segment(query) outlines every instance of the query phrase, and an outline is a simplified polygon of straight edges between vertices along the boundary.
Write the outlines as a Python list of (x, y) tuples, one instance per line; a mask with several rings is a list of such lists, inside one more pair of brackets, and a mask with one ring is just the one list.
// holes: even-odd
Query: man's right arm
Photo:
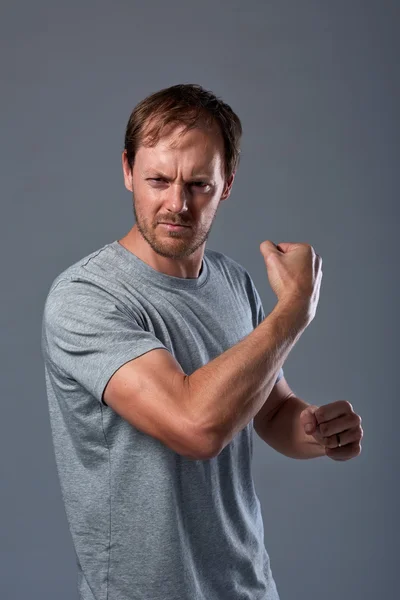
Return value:
[(309, 323), (306, 309), (293, 302), (279, 301), (273, 311), (248, 336), (190, 375), (185, 374), (173, 355), (165, 349), (154, 349), (124, 364), (114, 372), (104, 389), (102, 400), (123, 418), (139, 430), (157, 439), (177, 453), (192, 459), (206, 459), (217, 455), (241, 429), (245, 427), (265, 403), (275, 383), (279, 371), (290, 351)]

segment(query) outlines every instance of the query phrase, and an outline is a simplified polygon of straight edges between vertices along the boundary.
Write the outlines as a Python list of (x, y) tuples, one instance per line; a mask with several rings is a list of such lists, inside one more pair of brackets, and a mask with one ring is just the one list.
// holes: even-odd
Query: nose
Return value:
[(167, 192), (167, 198), (165, 203), (165, 207), (171, 212), (178, 213), (182, 213), (187, 211), (188, 209), (187, 205), (188, 201), (188, 193), (184, 185), (176, 183), (175, 184), (171, 184)]

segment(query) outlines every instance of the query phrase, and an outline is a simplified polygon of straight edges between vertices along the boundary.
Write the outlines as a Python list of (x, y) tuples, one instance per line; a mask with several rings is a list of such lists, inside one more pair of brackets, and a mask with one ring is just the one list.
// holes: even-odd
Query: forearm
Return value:
[(211, 440), (211, 445), (220, 450), (228, 444), (238, 432), (244, 428), (258, 412), (274, 386), (278, 372), (293, 347), (309, 323), (308, 317), (304, 306), (278, 302), (273, 311), (249, 335), (186, 378), (187, 391), (189, 406), (193, 416), (193, 420), (198, 426), (198, 430), (204, 434), (204, 439)]
[(300, 413), (310, 405), (299, 398), (295, 396), (287, 399), (271, 419), (265, 425), (262, 435), (262, 439), (273, 448), (280, 453), (291, 458), (300, 459), (307, 459), (314, 458), (325, 455), (325, 450), (312, 436), (305, 433), (304, 428), (300, 422)]

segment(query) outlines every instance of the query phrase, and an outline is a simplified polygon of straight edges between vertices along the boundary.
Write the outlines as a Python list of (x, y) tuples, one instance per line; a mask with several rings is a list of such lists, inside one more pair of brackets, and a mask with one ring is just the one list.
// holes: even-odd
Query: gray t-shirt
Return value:
[[(158, 440), (133, 427), (102, 401), (103, 390), (114, 372), (125, 363), (155, 348), (168, 349), (188, 376), (249, 334), (265, 317), (260, 297), (249, 274), (241, 265), (222, 253), (206, 248), (199, 277), (188, 279), (166, 275), (152, 268), (124, 247), (116, 240), (91, 253), (66, 269), (51, 284), (44, 307), (42, 333), (42, 346), (51, 429), (59, 480), (78, 565), (78, 587), (81, 600), (280, 600), (265, 547), (262, 516), (251, 473), (253, 421), (238, 433), (217, 457), (207, 460), (192, 460), (175, 452)], [(281, 368), (276, 381), (284, 375)]]

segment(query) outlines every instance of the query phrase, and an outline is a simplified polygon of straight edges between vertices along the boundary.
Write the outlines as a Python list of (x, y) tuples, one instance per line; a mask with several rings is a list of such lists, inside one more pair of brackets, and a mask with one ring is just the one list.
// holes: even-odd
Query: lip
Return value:
[(176, 225), (168, 223), (160, 223), (160, 225), (162, 225), (168, 229), (174, 231), (174, 230), (179, 231), (177, 230), (182, 230), (189, 227), (190, 226)]

